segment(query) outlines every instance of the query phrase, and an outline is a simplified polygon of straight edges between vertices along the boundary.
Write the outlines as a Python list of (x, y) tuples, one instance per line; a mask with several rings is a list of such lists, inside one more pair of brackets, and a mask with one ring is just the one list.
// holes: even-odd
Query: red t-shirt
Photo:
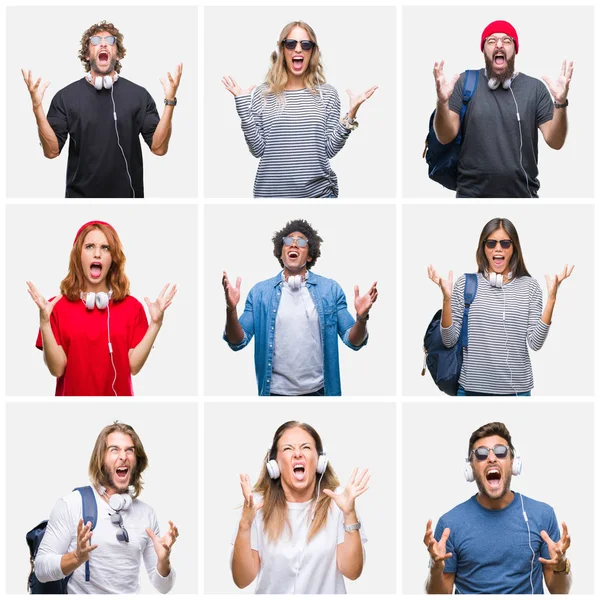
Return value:
[[(103, 310), (96, 308), (88, 310), (81, 300), (71, 301), (64, 297), (55, 305), (50, 318), (51, 326), (56, 341), (63, 349), (67, 358), (65, 373), (57, 379), (55, 396), (114, 396), (113, 381), (117, 373), (114, 388), (118, 396), (133, 396), (133, 391), (128, 352), (139, 344), (148, 329), (148, 324), (143, 306), (140, 302), (131, 296), (127, 296), (124, 300), (116, 302), (110, 301), (108, 308)], [(113, 352), (114, 370), (108, 346), (108, 319), (110, 315), (110, 336)], [(42, 349), (41, 330), (37, 336), (36, 347)]]

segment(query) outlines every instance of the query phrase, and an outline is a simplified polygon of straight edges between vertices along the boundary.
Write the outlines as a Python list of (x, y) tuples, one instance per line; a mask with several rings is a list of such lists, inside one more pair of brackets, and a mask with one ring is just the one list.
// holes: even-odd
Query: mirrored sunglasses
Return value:
[(303, 238), (295, 238), (287, 236), (285, 237), (284, 237), (282, 241), (285, 246), (290, 246), (293, 244), (294, 240), (299, 248), (303, 248), (307, 246), (308, 242), (309, 241)]
[(482, 461), (487, 459), (489, 455), (490, 451), (493, 451), (496, 458), (501, 459), (506, 458), (510, 449), (505, 445), (499, 444), (491, 448), (480, 446), (472, 450), (472, 453), (478, 461)]
[(90, 37), (90, 41), (92, 45), (96, 46), (100, 44), (103, 39), (107, 44), (111, 46), (115, 44), (116, 40), (115, 36), (110, 35), (108, 36), (103, 36), (103, 37), (95, 35)]

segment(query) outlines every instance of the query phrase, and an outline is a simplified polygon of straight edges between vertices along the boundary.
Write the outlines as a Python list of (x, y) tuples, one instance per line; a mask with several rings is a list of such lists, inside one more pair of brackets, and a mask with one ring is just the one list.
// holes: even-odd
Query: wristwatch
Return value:
[(172, 99), (174, 100), (169, 100), (165, 98), (164, 100), (164, 104), (167, 105), (172, 106), (176, 106), (177, 104), (177, 98)]
[(360, 316), (357, 312), (356, 316), (356, 320), (360, 322), (364, 322), (368, 321), (370, 317), (369, 313), (364, 317), (360, 317)]
[(349, 533), (356, 530), (360, 530), (361, 526), (360, 520), (356, 523), (348, 525), (344, 524), (344, 530)]
[(565, 103), (561, 104), (555, 101), (554, 103), (554, 107), (558, 109), (565, 108), (567, 107), (569, 103), (568, 98), (567, 100), (566, 98)]
[(568, 575), (571, 567), (570, 562), (568, 558), (566, 558), (565, 561), (565, 569), (560, 571), (553, 570), (554, 573), (559, 574), (563, 574)]

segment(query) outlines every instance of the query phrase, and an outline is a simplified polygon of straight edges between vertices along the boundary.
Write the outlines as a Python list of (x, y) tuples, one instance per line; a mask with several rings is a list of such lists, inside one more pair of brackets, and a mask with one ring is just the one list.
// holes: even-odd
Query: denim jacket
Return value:
[[(353, 346), (349, 340), (349, 331), (356, 322), (348, 311), (345, 295), (338, 283), (333, 280), (317, 275), (311, 271), (305, 283), (317, 309), (321, 332), (321, 340), (324, 365), (324, 394), (330, 396), (341, 396), (341, 388), (337, 336), (338, 334), (344, 343), (353, 350), (358, 350), (367, 343), (367, 338), (358, 346)], [(255, 334), (255, 367), (259, 396), (270, 396), (273, 353), (277, 312), (281, 298), (281, 272), (277, 276), (256, 284), (249, 292), (243, 313), (239, 320), (241, 326), (244, 331), (244, 339), (238, 344), (231, 344), (223, 334), (223, 338), (235, 352), (245, 347)]]

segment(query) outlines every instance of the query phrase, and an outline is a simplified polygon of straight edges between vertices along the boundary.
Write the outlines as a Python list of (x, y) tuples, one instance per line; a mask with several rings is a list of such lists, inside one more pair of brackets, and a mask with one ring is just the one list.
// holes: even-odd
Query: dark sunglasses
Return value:
[(110, 36), (105, 36), (103, 37), (95, 35), (90, 37), (90, 41), (92, 45), (96, 46), (100, 44), (102, 40), (105, 40), (108, 45), (114, 45), (116, 40), (115, 36), (109, 35)]
[(499, 444), (491, 448), (481, 446), (473, 449), (472, 453), (478, 461), (482, 461), (487, 459), (491, 450), (497, 458), (502, 459), (506, 458), (509, 452), (509, 448), (505, 445)]
[(487, 239), (489, 240), (485, 240), (484, 244), (488, 249), (492, 249), (496, 248), (497, 244), (499, 243), (502, 249), (509, 249), (512, 245), (513, 241), (509, 239), (501, 240), (495, 240)]
[(301, 238), (295, 238), (287, 236), (282, 239), (284, 245), (286, 246), (290, 246), (293, 244), (294, 240), (299, 248), (303, 248), (307, 246), (308, 242), (308, 240)]
[(123, 525), (123, 520), (122, 516), (120, 512), (116, 512), (111, 515), (111, 522), (119, 527), (120, 531), (116, 535), (117, 540), (123, 542), (129, 543), (129, 536), (127, 531)]
[(309, 51), (313, 49), (316, 44), (312, 41), (308, 40), (303, 40), (299, 41), (292, 39), (284, 39), (282, 42), (286, 49), (291, 50), (295, 49), (299, 42), (303, 51)]

